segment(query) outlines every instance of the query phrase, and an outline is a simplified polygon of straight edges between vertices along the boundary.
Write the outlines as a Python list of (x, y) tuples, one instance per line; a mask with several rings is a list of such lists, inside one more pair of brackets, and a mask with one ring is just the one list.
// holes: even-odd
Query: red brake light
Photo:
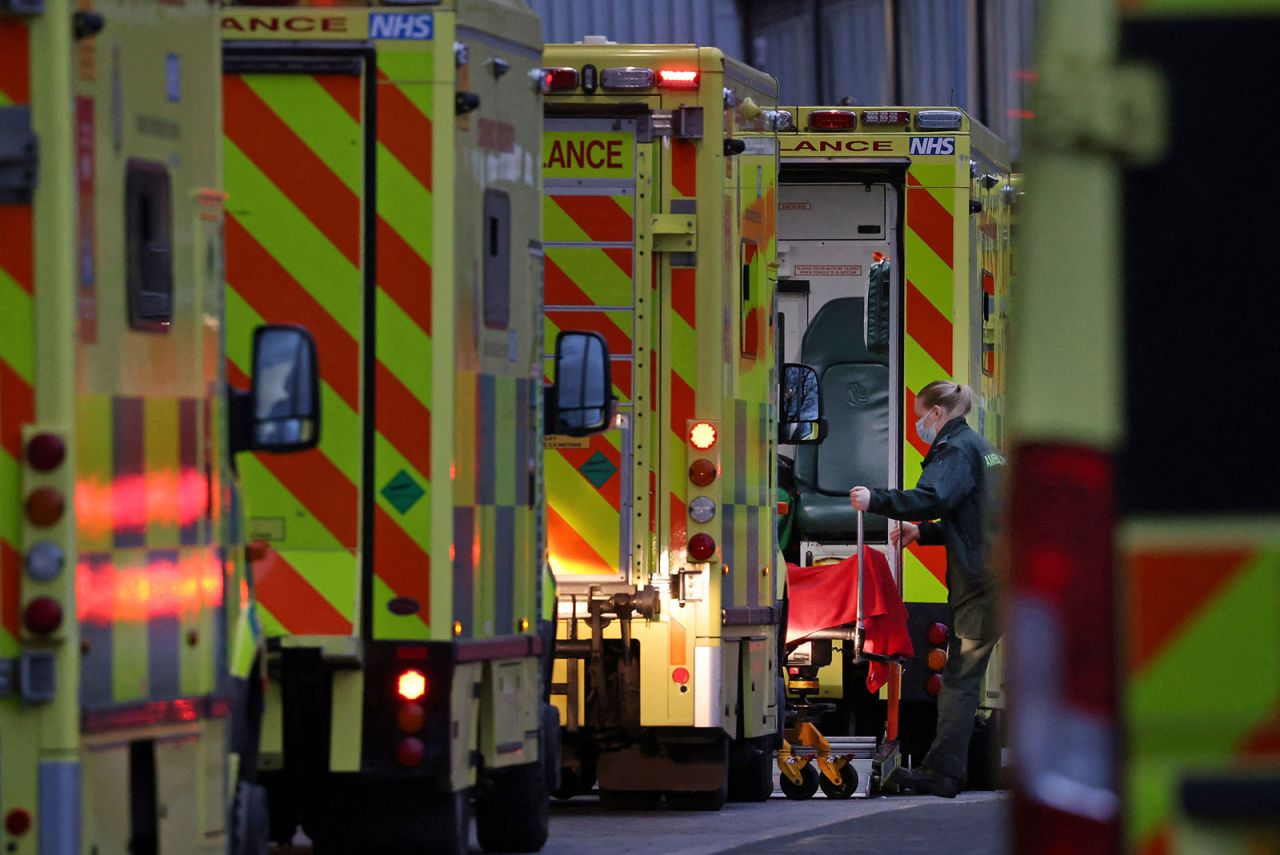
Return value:
[(57, 601), (47, 596), (41, 596), (30, 601), (24, 611), (24, 623), (28, 630), (35, 634), (50, 634), (57, 630), (61, 624), (63, 617), (63, 609)]
[(935, 622), (928, 627), (926, 631), (926, 639), (929, 644), (938, 647), (945, 645), (949, 638), (948, 626), (940, 622)]
[(716, 465), (713, 461), (705, 458), (698, 458), (690, 465), (689, 476), (692, 483), (700, 487), (706, 487), (714, 481), (718, 474)]
[(1009, 503), (1010, 561), (1013, 594), (1009, 620), (1010, 691), (1019, 701), (1010, 710), (1010, 737), (1021, 768), (1013, 809), (1015, 851), (1038, 847), (1052, 828), (1055, 839), (1071, 839), (1081, 851), (1120, 852), (1118, 773), (1119, 747), (1117, 669), (1112, 563), (1114, 522), (1112, 466), (1109, 456), (1097, 449), (1069, 444), (1029, 444), (1016, 449)]
[(926, 679), (924, 685), (925, 691), (932, 696), (937, 696), (940, 692), (942, 685), (942, 678), (938, 673), (932, 673)]
[(853, 111), (845, 110), (821, 110), (810, 112), (809, 117), (809, 129), (814, 130), (852, 130), (856, 124), (856, 119)]
[(5, 828), (9, 835), (16, 837), (25, 835), (31, 826), (31, 815), (26, 809), (20, 808), (16, 808), (9, 811), (5, 818)]
[(946, 651), (940, 648), (932, 648), (926, 655), (926, 666), (932, 671), (940, 671), (945, 667), (948, 657)]
[(677, 667), (672, 672), (672, 680), (679, 685), (684, 685), (688, 683), (690, 678), (690, 673), (688, 669), (684, 667)]
[(576, 69), (571, 67), (554, 67), (542, 69), (542, 92), (551, 92), (576, 90), (578, 86), (578, 73)]
[(427, 690), (427, 683), (425, 675), (416, 670), (407, 670), (400, 674), (397, 683), (397, 690), (399, 695), (406, 700), (415, 701), (424, 696)]
[(48, 472), (60, 466), (65, 459), (66, 447), (61, 437), (53, 434), (41, 433), (33, 437), (27, 446), (26, 453), (29, 464), (39, 472)]
[(689, 435), (690, 443), (696, 448), (704, 451), (708, 450), (714, 446), (717, 440), (717, 432), (715, 426), (708, 422), (698, 422), (691, 427)]
[(704, 533), (697, 533), (688, 541), (688, 551), (689, 557), (696, 561), (707, 561), (716, 553), (716, 542), (711, 535)]
[(406, 703), (397, 712), (397, 724), (400, 730), (407, 734), (417, 733), (424, 727), (426, 714), (425, 709), (420, 703)]
[(26, 515), (31, 524), (38, 527), (47, 527), (56, 523), (61, 519), (65, 509), (65, 503), (61, 492), (51, 486), (43, 486), (36, 489), (28, 496), (25, 506)]
[(421, 740), (413, 737), (405, 737), (400, 740), (396, 748), (396, 759), (399, 764), (408, 768), (416, 767), (420, 764), (425, 754), (425, 746)]
[(697, 89), (699, 84), (699, 71), (693, 70), (659, 69), (658, 74), (658, 85), (663, 88), (676, 89)]

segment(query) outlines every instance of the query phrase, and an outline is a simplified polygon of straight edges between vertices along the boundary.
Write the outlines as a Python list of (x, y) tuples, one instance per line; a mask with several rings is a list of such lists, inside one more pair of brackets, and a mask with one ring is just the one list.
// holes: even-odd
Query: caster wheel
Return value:
[(788, 799), (797, 800), (808, 800), (816, 793), (821, 776), (817, 769), (811, 764), (806, 764), (801, 771), (802, 781), (799, 785), (795, 784), (785, 775), (780, 775), (779, 782), (784, 794)]
[(841, 771), (841, 784), (837, 786), (824, 775), (820, 776), (820, 787), (828, 799), (847, 799), (852, 797), (858, 788), (858, 775), (856, 769), (851, 765), (846, 765)]

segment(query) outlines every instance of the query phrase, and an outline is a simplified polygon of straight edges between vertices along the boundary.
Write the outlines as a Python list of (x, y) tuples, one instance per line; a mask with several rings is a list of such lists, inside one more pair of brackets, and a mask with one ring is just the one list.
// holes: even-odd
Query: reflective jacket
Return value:
[(981, 435), (971, 429), (961, 416), (950, 420), (941, 430), (923, 462), (923, 470), (916, 487), (910, 490), (871, 489), (869, 511), (899, 520), (922, 520), (919, 542), (923, 545), (946, 545), (948, 601), (953, 613), (955, 634), (960, 638), (989, 639), (998, 636), (996, 578), (991, 565), (998, 528), (998, 498), (1005, 460)]

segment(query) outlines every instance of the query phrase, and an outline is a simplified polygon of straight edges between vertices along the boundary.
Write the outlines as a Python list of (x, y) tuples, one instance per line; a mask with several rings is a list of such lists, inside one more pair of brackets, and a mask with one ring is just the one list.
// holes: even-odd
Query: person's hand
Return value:
[(890, 541), (895, 546), (901, 545), (904, 548), (913, 543), (918, 541), (920, 531), (918, 525), (904, 521), (890, 530)]
[(858, 511), (868, 511), (871, 495), (870, 490), (863, 486), (856, 486), (850, 492), (851, 505)]

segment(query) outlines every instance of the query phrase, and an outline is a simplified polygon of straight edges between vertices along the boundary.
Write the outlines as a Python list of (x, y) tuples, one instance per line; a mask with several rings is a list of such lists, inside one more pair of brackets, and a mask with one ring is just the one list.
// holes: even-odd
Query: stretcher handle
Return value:
[(864, 542), (864, 512), (858, 509), (856, 517), (856, 566), (857, 570), (856, 591), (856, 624), (855, 661), (861, 661), (864, 636), (863, 600), (864, 596), (863, 576), (864, 564), (863, 558)]

